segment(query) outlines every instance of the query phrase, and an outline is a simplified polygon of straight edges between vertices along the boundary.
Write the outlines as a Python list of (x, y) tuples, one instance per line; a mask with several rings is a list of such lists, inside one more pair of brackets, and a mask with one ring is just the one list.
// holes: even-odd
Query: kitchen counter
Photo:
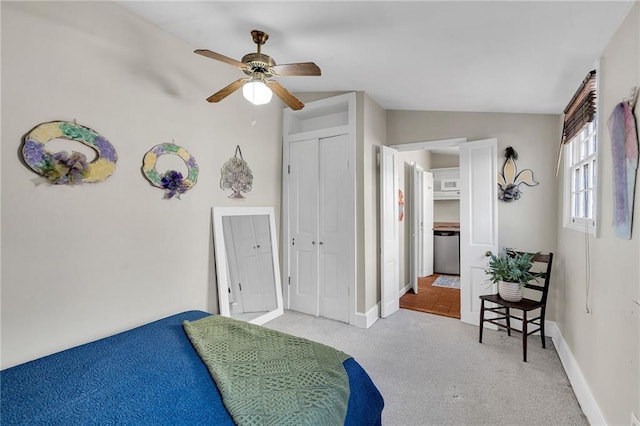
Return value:
[(460, 230), (460, 226), (459, 222), (434, 222), (433, 225), (433, 230), (436, 231), (455, 231), (459, 232)]

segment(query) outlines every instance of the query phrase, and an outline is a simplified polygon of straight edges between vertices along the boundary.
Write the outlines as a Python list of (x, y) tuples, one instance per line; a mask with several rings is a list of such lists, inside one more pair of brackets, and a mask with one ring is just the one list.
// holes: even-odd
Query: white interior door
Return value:
[(479, 324), (480, 295), (490, 293), (493, 289), (487, 283), (487, 279), (484, 270), (487, 266), (486, 251), (492, 251), (497, 252), (499, 245), (498, 237), (497, 184), (497, 139), (486, 139), (488, 140), (472, 141), (460, 144), (460, 188), (461, 192), (460, 205), (461, 222), (460, 239), (461, 263), (461, 285), (460, 289), (461, 305), (461, 320), (466, 323)]
[(289, 292), (289, 305), (290, 309), (316, 316), (319, 315), (318, 297), (318, 257), (317, 250), (318, 216), (318, 139), (310, 139), (289, 144), (290, 179), (289, 184), (289, 227), (290, 231), (289, 252), (289, 271), (290, 275)]
[(434, 207), (433, 200), (433, 173), (425, 171), (423, 174), (423, 220), (421, 228), (422, 228), (422, 269), (419, 276), (428, 276), (433, 274), (433, 217), (433, 211)]
[(422, 250), (422, 217), (423, 193), (422, 195), (423, 171), (417, 165), (412, 164), (411, 169), (409, 186), (410, 214), (410, 282), (415, 294), (418, 294), (418, 284), (419, 272), (421, 268)]
[(349, 171), (347, 158), (345, 151), (348, 141), (348, 136), (342, 135), (319, 139), (319, 224), (317, 248), (319, 259), (319, 311), (321, 316), (349, 323), (349, 312), (348, 308), (349, 294), (349, 232), (347, 232), (349, 210), (345, 208), (349, 200), (349, 193), (344, 188), (344, 183), (348, 182)]
[(380, 186), (381, 192), (380, 196), (381, 238), (381, 314), (382, 318), (388, 317), (399, 309), (399, 238), (398, 209), (398, 173), (396, 161), (397, 150), (386, 146), (380, 146)]

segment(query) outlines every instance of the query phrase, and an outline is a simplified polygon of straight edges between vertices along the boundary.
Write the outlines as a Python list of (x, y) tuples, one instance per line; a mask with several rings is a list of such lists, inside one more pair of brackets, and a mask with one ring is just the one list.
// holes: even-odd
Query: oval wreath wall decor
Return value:
[[(53, 121), (39, 124), (24, 136), (24, 140), (21, 152), (26, 165), (43, 177), (45, 182), (56, 185), (71, 184), (94, 183), (104, 181), (114, 172), (117, 159), (116, 151), (109, 141), (90, 128), (67, 121)], [(84, 154), (75, 151), (70, 154), (65, 151), (51, 153), (46, 150), (46, 143), (54, 139), (65, 139), (80, 142), (96, 151), (97, 156), (93, 161), (89, 162)]]
[[(191, 156), (187, 150), (173, 143), (164, 143), (155, 146), (144, 155), (142, 170), (145, 176), (152, 185), (165, 190), (164, 198), (169, 199), (175, 197), (180, 199), (180, 196), (193, 187), (197, 181), (199, 170), (195, 158)], [(163, 174), (159, 174), (156, 169), (157, 158), (166, 154), (171, 154), (179, 156), (185, 163), (187, 167), (187, 175), (185, 178), (180, 171), (173, 170), (168, 170)]]

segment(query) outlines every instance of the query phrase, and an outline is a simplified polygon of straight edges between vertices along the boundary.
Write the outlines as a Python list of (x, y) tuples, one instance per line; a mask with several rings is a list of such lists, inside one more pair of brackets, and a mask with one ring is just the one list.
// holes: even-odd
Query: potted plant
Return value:
[(485, 272), (489, 277), (489, 281), (498, 284), (498, 294), (505, 300), (513, 302), (518, 302), (523, 298), (524, 286), (529, 282), (538, 278), (531, 271), (533, 260), (537, 254), (516, 252), (508, 249), (503, 249), (498, 256), (493, 253), (489, 254), (490, 260)]

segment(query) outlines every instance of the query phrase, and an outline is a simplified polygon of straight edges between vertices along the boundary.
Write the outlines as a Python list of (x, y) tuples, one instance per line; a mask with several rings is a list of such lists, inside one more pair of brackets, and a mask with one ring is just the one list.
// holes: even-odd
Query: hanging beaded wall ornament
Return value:
[[(53, 121), (39, 124), (24, 136), (21, 152), (26, 165), (44, 178), (36, 180), (38, 183), (45, 182), (56, 185), (66, 184), (71, 185), (101, 182), (108, 178), (113, 172), (118, 158), (115, 150), (109, 141), (90, 128), (66, 121)], [(89, 162), (84, 154), (75, 151), (70, 154), (65, 151), (54, 153), (47, 151), (46, 144), (53, 139), (63, 139), (80, 142), (97, 152), (97, 156), (93, 161)]]
[(236, 148), (234, 157), (230, 158), (223, 166), (221, 170), (221, 177), (220, 186), (222, 190), (230, 189), (234, 192), (228, 197), (234, 199), (240, 199), (245, 197), (240, 193), (245, 192), (250, 192), (252, 189), (253, 174), (250, 168), (243, 158), (239, 145)]
[[(172, 143), (164, 143), (155, 146), (144, 155), (142, 170), (145, 176), (152, 185), (165, 190), (164, 198), (169, 199), (175, 197), (180, 200), (180, 196), (193, 187), (197, 181), (199, 170), (195, 158), (190, 155), (188, 151), (181, 147)], [(187, 175), (185, 178), (180, 171), (173, 170), (168, 170), (162, 174), (158, 173), (156, 169), (157, 158), (166, 154), (171, 154), (179, 156), (185, 163), (187, 167)]]

